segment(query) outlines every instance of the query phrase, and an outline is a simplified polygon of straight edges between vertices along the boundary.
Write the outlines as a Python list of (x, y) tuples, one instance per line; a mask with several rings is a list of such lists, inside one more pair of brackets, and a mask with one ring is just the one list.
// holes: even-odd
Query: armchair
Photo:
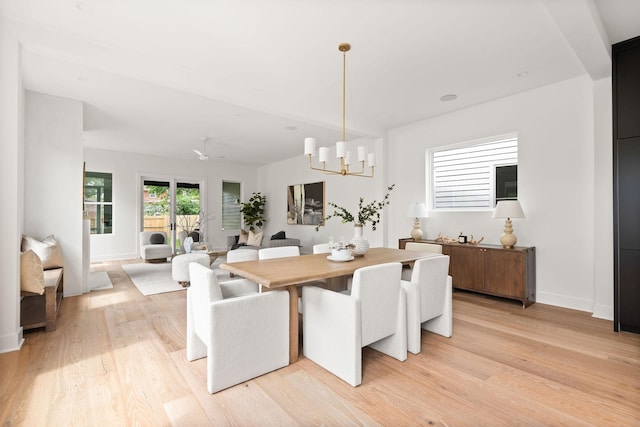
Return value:
[(354, 274), (351, 294), (333, 292), (319, 287), (307, 286), (303, 287), (303, 346), (305, 356), (351, 385), (358, 386), (362, 381), (362, 347), (368, 346), (403, 362), (407, 357), (406, 316), (406, 296), (400, 284), (401, 263), (388, 263), (357, 269)]
[(173, 255), (172, 246), (168, 243), (166, 233), (162, 231), (142, 231), (140, 234), (140, 257), (147, 262), (164, 262)]
[(402, 280), (401, 284), (406, 293), (407, 303), (407, 339), (408, 351), (417, 355), (421, 350), (421, 328), (449, 338), (452, 334), (452, 277), (448, 276), (449, 260), (449, 255), (435, 255), (420, 259), (415, 262), (412, 270), (411, 281)]
[(286, 291), (274, 291), (262, 293), (246, 293), (245, 281), (241, 279), (219, 283), (212, 269), (193, 262), (189, 267), (191, 285), (187, 291), (187, 335), (186, 355), (189, 362), (207, 356), (207, 390), (212, 394), (224, 389), (288, 365), (289, 361), (289, 297)]

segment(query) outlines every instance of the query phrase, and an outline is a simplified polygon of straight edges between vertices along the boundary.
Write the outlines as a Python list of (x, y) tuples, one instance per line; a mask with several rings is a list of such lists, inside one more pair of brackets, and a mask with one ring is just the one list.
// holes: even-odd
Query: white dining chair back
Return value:
[(328, 243), (324, 243), (322, 244), (317, 244), (313, 245), (313, 254), (330, 253), (331, 253), (331, 249), (329, 244)]
[(229, 263), (247, 261), (258, 260), (258, 251), (254, 249), (247, 249), (239, 248), (232, 250), (228, 251), (226, 255), (226, 262)]
[(289, 361), (289, 292), (276, 290), (264, 293), (252, 292), (247, 294), (245, 288), (236, 282), (244, 283), (244, 280), (219, 283), (214, 272), (210, 269), (197, 263), (190, 263), (189, 270), (191, 285), (187, 291), (187, 315), (186, 356), (189, 361), (207, 357), (207, 389), (211, 394), (288, 365)]
[(387, 263), (362, 268), (355, 271), (351, 294), (330, 291), (319, 287), (307, 286), (303, 287), (303, 350), (306, 357), (355, 387), (362, 383), (362, 346), (368, 346), (404, 362), (407, 357), (406, 324), (406, 296), (400, 284), (401, 263)]
[(442, 245), (438, 244), (427, 243), (411, 242), (407, 242), (405, 245), (405, 250), (428, 252), (439, 254), (442, 254)]
[(296, 256), (300, 256), (300, 251), (298, 246), (286, 246), (282, 247), (277, 247), (258, 249), (258, 259), (262, 260), (267, 259), (280, 258), (285, 257)]
[(415, 354), (421, 352), (421, 328), (446, 337), (452, 336), (452, 278), (448, 275), (449, 263), (450, 259), (448, 255), (437, 255), (430, 257), (422, 258), (415, 261), (410, 281), (402, 280), (401, 284), (406, 293), (407, 303), (407, 328), (408, 350)]

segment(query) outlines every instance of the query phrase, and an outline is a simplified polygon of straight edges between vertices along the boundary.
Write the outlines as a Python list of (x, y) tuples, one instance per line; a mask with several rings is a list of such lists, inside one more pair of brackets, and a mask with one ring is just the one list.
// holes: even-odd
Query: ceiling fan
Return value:
[(202, 141), (203, 145), (203, 149), (204, 150), (200, 151), (196, 149), (191, 150), (198, 155), (200, 160), (209, 160), (212, 158), (207, 154), (206, 153), (206, 144), (209, 139), (209, 137), (202, 137), (200, 138)]

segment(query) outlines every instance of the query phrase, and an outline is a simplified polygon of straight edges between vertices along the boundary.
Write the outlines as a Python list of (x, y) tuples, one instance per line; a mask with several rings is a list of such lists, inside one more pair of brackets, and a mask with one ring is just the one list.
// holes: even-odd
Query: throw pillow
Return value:
[(249, 231), (249, 233), (247, 243), (248, 246), (257, 246), (257, 247), (261, 246), (261, 244), (263, 237), (263, 232), (255, 233), (253, 231)]
[(154, 233), (150, 235), (149, 240), (150, 244), (164, 244), (165, 242), (165, 238), (163, 234), (159, 233)]
[(21, 253), (20, 260), (20, 286), (22, 291), (25, 291), (35, 293), (42, 295), (45, 290), (45, 286), (42, 262), (36, 253), (32, 250), (28, 250), (25, 252)]
[(279, 240), (286, 239), (286, 236), (284, 231), (281, 231), (271, 236), (271, 240)]
[(237, 242), (239, 244), (247, 244), (248, 240), (249, 233), (246, 231), (242, 229), (241, 228), (239, 238)]
[(48, 236), (40, 242), (38, 240), (29, 236), (23, 235), (21, 251), (25, 252), (29, 250), (33, 250), (37, 254), (41, 261), (44, 269), (62, 268), (64, 265), (60, 249), (53, 235)]

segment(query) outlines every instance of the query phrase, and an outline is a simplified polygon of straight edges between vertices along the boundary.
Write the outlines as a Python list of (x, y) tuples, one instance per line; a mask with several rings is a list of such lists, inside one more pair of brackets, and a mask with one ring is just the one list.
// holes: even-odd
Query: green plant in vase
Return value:
[[(387, 191), (381, 201), (372, 201), (366, 204), (361, 196), (359, 200), (357, 213), (354, 215), (345, 208), (333, 202), (326, 203), (335, 210), (323, 219), (326, 221), (335, 217), (341, 218), (341, 222), (345, 224), (350, 223), (354, 223), (354, 237), (350, 242), (357, 247), (353, 253), (356, 256), (363, 255), (368, 250), (369, 246), (368, 242), (362, 235), (363, 229), (367, 224), (371, 224), (372, 230), (375, 231), (380, 220), (380, 214), (384, 207), (390, 204), (390, 194), (396, 184), (387, 187)], [(316, 226), (317, 232), (320, 226)]]

